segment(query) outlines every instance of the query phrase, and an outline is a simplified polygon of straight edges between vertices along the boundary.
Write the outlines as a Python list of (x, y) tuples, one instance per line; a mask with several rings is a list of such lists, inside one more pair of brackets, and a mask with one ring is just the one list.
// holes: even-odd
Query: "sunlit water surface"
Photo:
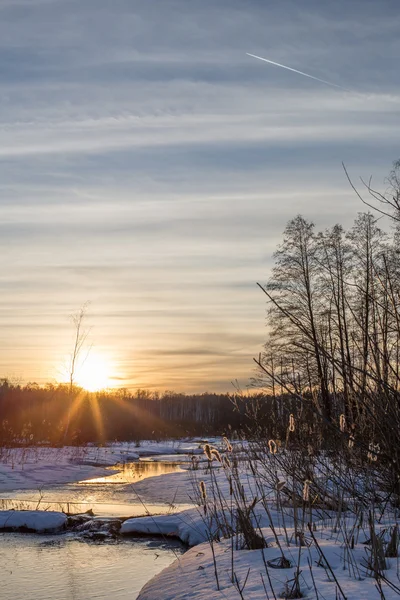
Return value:
[(134, 484), (147, 478), (182, 471), (183, 463), (139, 461), (120, 465), (110, 468), (110, 476), (95, 478), (69, 484), (53, 485), (40, 490), (22, 490), (0, 494), (0, 509), (20, 509), (61, 510), (70, 513), (79, 513), (92, 509), (95, 514), (106, 516), (139, 516), (147, 513), (156, 514), (161, 514), (189, 508), (190, 504), (179, 504), (172, 507), (166, 504), (158, 503), (142, 503), (140, 497), (136, 494)]
[(115, 542), (96, 544), (83, 541), (69, 535), (38, 536), (26, 534), (16, 534), (2, 533), (0, 537), (0, 600), (135, 600), (144, 584), (175, 560), (183, 551), (183, 547), (178, 542), (146, 539), (128, 539)]

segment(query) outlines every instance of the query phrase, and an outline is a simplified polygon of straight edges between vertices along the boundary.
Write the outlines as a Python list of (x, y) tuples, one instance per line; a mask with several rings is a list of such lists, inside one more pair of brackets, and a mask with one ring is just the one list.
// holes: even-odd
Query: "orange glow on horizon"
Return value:
[[(76, 367), (73, 379), (73, 384), (89, 392), (94, 392), (113, 387), (113, 375), (112, 377), (113, 366), (112, 361), (102, 354), (91, 350), (84, 359), (81, 360)], [(67, 375), (67, 380), (68, 382), (69, 375)], [(69, 370), (65, 369), (64, 372)]]

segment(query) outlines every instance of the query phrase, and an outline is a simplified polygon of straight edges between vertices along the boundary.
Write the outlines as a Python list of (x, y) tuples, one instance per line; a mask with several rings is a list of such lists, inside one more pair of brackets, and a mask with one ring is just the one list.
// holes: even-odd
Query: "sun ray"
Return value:
[[(141, 419), (145, 421), (149, 419), (149, 414), (145, 411), (133, 403), (130, 403), (125, 399), (119, 396), (115, 396), (110, 398), (110, 399), (124, 409), (134, 417)], [(152, 415), (152, 422), (155, 428), (159, 425), (160, 429), (165, 429), (166, 422), (156, 415)]]
[(71, 423), (74, 417), (77, 413), (84, 399), (85, 395), (84, 391), (82, 389), (73, 399), (67, 408), (65, 415), (62, 421), (64, 427), (66, 427), (68, 423)]
[(105, 433), (103, 420), (97, 396), (93, 393), (90, 398), (90, 405), (96, 429), (97, 434), (100, 442), (105, 440)]

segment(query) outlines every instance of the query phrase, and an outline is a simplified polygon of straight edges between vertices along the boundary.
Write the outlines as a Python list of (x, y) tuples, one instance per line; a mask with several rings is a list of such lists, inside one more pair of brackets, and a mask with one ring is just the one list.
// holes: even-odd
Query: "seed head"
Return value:
[(294, 432), (295, 430), (295, 422), (294, 415), (292, 414), (290, 414), (289, 419), (289, 430), (290, 432)]
[(310, 486), (311, 482), (310, 480), (306, 480), (304, 481), (303, 492), (303, 500), (304, 502), (308, 502), (310, 498)]
[(201, 496), (203, 500), (206, 500), (207, 498), (206, 486), (204, 481), (200, 481), (199, 487), (200, 487)]
[(205, 444), (203, 448), (205, 454), (208, 459), (209, 460), (211, 461), (212, 460), (212, 456), (211, 447), (209, 444)]
[(344, 414), (341, 414), (340, 417), (339, 421), (340, 427), (340, 431), (343, 432), (345, 431), (346, 427), (346, 418)]
[(272, 439), (270, 439), (268, 443), (270, 453), (272, 454), (276, 454), (277, 452), (277, 446), (274, 440)]
[(232, 446), (229, 441), (227, 437), (223, 437), (223, 440), (225, 444), (226, 448), (226, 449), (228, 452), (232, 452), (233, 449)]
[(224, 456), (223, 459), (223, 467), (225, 467), (229, 468), (231, 465), (231, 463), (228, 457), (226, 456)]
[(369, 451), (367, 454), (367, 458), (372, 462), (376, 462), (378, 457), (377, 456), (380, 450), (380, 448), (379, 444), (375, 444), (371, 442), (369, 445)]
[(213, 448), (211, 451), (212, 459), (215, 457), (216, 460), (220, 463), (222, 463), (221, 455), (217, 449)]

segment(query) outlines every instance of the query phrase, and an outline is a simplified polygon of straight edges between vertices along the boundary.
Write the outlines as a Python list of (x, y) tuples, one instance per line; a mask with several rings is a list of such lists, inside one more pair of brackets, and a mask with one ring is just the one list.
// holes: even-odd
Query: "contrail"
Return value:
[(248, 53), (246, 55), (260, 60), (279, 67), (283, 68), (296, 73), (312, 79), (330, 86), (344, 90), (349, 92), (352, 91), (348, 89), (336, 84), (327, 81), (313, 76), (311, 75), (295, 69), (281, 64), (267, 59), (259, 56)]

